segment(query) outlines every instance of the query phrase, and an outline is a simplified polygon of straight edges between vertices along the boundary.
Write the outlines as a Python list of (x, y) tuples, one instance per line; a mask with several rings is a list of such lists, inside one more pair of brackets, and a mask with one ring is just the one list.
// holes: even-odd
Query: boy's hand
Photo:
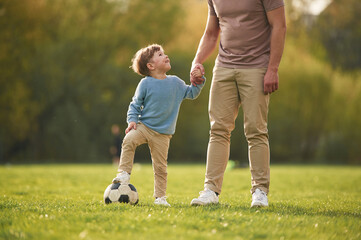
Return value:
[(204, 75), (201, 74), (201, 70), (198, 68), (194, 68), (192, 72), (191, 71), (191, 76), (195, 78), (200, 78)]
[(126, 128), (125, 132), (127, 135), (132, 129), (136, 130), (136, 122), (130, 122), (128, 125), (127, 130)]
[[(203, 83), (204, 79), (202, 77), (204, 74), (205, 73), (203, 65), (199, 63), (194, 63), (196, 64), (193, 64), (191, 69), (190, 80), (192, 84), (193, 85), (195, 86), (200, 84)], [(193, 72), (197, 71), (198, 71), (199, 69), (200, 73), (201, 76), (199, 77), (195, 77), (193, 76)]]

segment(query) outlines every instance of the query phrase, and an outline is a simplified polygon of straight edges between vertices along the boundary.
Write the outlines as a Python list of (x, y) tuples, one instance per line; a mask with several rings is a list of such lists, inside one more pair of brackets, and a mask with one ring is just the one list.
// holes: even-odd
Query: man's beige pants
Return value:
[(138, 146), (147, 143), (149, 147), (151, 155), (154, 174), (154, 197), (162, 197), (166, 195), (167, 181), (167, 162), (169, 145), (172, 135), (161, 134), (147, 127), (143, 124), (139, 123), (136, 130), (132, 130), (127, 134), (123, 140), (122, 149), (118, 171), (125, 171), (130, 174), (132, 170), (133, 166), (135, 151)]
[(238, 114), (239, 107), (242, 105), (244, 116), (244, 131), (248, 144), (248, 152), (251, 175), (252, 193), (258, 188), (268, 193), (270, 180), (270, 159), (268, 135), (267, 120), (269, 100), (269, 95), (263, 94), (263, 86), (264, 76), (267, 70), (266, 68), (258, 69), (232, 69), (219, 67), (215, 67), (213, 71), (213, 76), (210, 93), (209, 102), (209, 115), (211, 128), (207, 156), (207, 162), (205, 182), (205, 187), (220, 194), (224, 175), (230, 153), (230, 141), (231, 133), (235, 126), (235, 120)]

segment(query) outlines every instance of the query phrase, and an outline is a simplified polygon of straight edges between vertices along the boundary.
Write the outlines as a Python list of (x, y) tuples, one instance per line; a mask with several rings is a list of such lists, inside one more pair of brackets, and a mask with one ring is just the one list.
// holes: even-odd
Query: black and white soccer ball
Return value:
[(105, 204), (113, 203), (117, 202), (124, 203), (128, 203), (133, 205), (137, 204), (139, 200), (138, 193), (136, 189), (132, 184), (128, 184), (112, 183), (106, 189), (104, 193), (104, 200)]

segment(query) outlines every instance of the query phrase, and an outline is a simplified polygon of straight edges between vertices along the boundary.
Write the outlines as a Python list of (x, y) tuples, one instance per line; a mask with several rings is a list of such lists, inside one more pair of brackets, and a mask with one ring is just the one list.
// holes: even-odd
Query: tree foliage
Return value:
[[(111, 161), (108, 151), (112, 139), (110, 128), (115, 122), (125, 129), (127, 108), (141, 77), (132, 72), (129, 68), (131, 58), (138, 49), (152, 43), (163, 44), (171, 60), (172, 68), (169, 74), (178, 75), (188, 83), (190, 66), (206, 23), (207, 11), (207, 1), (144, 0), (0, 0), (0, 158), (1, 162), (28, 161), (79, 161), (88, 162)], [(346, 64), (345, 70), (358, 65), (357, 59), (359, 28), (355, 13), (338, 16), (326, 12), (320, 18), (316, 26), (321, 34), (309, 35), (308, 29), (301, 27), (302, 21), (292, 17), (296, 10), (288, 5), (288, 33), (284, 55), (280, 68), (280, 89), (271, 96), (269, 123), (272, 162), (319, 161), (361, 163), (361, 153), (359, 145), (361, 138), (360, 98), (361, 94), (361, 74), (356, 71), (352, 75), (335, 69), (327, 61), (335, 61), (332, 65)], [(172, 139), (169, 154), (169, 160), (193, 160), (205, 162), (209, 132), (209, 123), (207, 109), (209, 90), (216, 51), (205, 63), (207, 83), (197, 100), (183, 102), (180, 112), (176, 132)], [(243, 132), (243, 119), (241, 110), (232, 137), (230, 158), (247, 163), (247, 145)], [(136, 159), (149, 160), (149, 149), (144, 146), (137, 150)], [(338, 34), (347, 29), (350, 33), (337, 36), (353, 37), (336, 43), (330, 37), (334, 32)], [(320, 49), (335, 57), (320, 59), (315, 52), (315, 44)], [(347, 8), (335, 0), (338, 11)], [(327, 16), (336, 16), (337, 21), (325, 20)], [(337, 47), (346, 44), (340, 53)], [(323, 22), (328, 24), (321, 28)]]
[[(20, 153), (24, 156), (36, 159), (85, 159), (101, 157), (108, 147), (107, 139), (110, 125), (114, 122), (124, 122), (127, 105), (123, 103), (128, 102), (139, 78), (128, 70), (131, 57), (138, 48), (153, 42), (163, 43), (171, 40), (176, 20), (180, 9), (176, 1), (151, 0), (147, 1), (135, 0), (131, 1), (125, 0), (75, 0), (55, 1), (5, 0), (0, 5), (0, 32), (1, 113), (0, 117), (1, 129), (1, 143), (4, 158), (12, 158)], [(162, 24), (158, 23), (164, 19), (168, 19)]]
[(361, 69), (361, 20), (359, 15), (361, 11), (361, 2), (358, 0), (334, 0), (323, 13), (322, 13), (318, 19), (317, 24), (314, 30), (317, 32), (316, 36), (321, 39), (322, 42), (327, 51), (328, 57), (333, 66), (347, 70)]

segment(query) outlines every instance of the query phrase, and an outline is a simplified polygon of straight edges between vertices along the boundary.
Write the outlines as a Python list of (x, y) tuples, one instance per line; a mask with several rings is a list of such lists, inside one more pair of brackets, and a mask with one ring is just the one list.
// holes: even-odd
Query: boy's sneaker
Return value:
[(203, 205), (216, 204), (219, 202), (219, 198), (215, 192), (209, 189), (204, 189), (206, 190), (202, 191), (199, 193), (200, 195), (199, 197), (194, 199), (191, 201), (191, 205), (195, 206), (198, 205)]
[(118, 183), (125, 184), (125, 185), (129, 184), (130, 176), (126, 171), (121, 171), (123, 172), (118, 173), (116, 177), (113, 179), (112, 183)]
[(253, 194), (252, 195), (252, 200), (251, 207), (268, 207), (268, 201), (267, 194), (263, 191), (257, 188)]
[(164, 196), (162, 197), (156, 198), (154, 202), (154, 204), (159, 205), (170, 207), (171, 205), (167, 202), (166, 198), (168, 197)]

